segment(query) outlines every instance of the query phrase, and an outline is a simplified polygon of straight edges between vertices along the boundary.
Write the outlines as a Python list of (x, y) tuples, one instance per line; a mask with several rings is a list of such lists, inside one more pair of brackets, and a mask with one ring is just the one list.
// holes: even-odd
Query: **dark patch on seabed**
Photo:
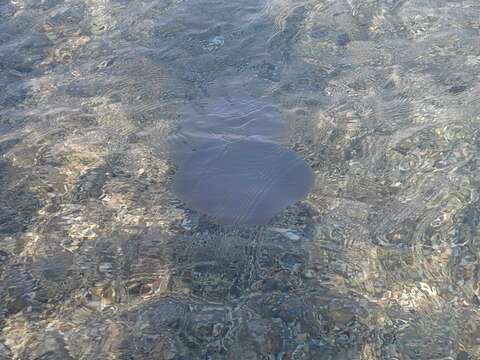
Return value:
[[(476, 0), (337, 0), (141, 0), (137, 1), (111, 0), (0, 0), (0, 297), (0, 360), (39, 359), (291, 360), (480, 359), (479, 211), (480, 35), (480, 8)], [(289, 201), (269, 211), (261, 225), (219, 224), (209, 214), (223, 171), (238, 171), (218, 162), (215, 144), (228, 155), (241, 160), (241, 152), (259, 147), (290, 155), (312, 172), (313, 181)], [(208, 181), (198, 208), (174, 191), (181, 173), (205, 173), (196, 162), (191, 168), (182, 167), (197, 147), (206, 151), (200, 159), (212, 159)], [(269, 195), (272, 188), (261, 182), (273, 174), (288, 173), (276, 156), (261, 173), (254, 165), (241, 174), (265, 174), (258, 183), (241, 185)], [(252, 112), (225, 111), (221, 99), (259, 101), (263, 104)], [(229, 121), (251, 116), (253, 126), (240, 131)], [(223, 214), (248, 217), (234, 201)], [(282, 201), (287, 194), (275, 191), (272, 199)], [(229, 143), (251, 145), (233, 151)]]

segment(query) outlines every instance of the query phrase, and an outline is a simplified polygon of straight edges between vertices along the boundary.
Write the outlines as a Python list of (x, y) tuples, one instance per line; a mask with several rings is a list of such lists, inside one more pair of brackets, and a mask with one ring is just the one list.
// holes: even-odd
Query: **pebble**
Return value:
[(285, 234), (286, 237), (293, 241), (298, 241), (300, 238), (300, 236), (293, 232), (289, 231), (288, 230)]
[(346, 46), (351, 40), (348, 34), (346, 33), (342, 33), (344, 34), (340, 34), (337, 38), (337, 45), (342, 46)]
[(282, 234), (289, 239), (293, 241), (297, 241), (300, 240), (301, 236), (297, 234), (294, 230), (288, 229), (276, 228), (271, 229), (274, 231)]
[(3, 356), (10, 358), (11, 354), (11, 353), (7, 347), (2, 343), (0, 341), (0, 355)]
[(113, 267), (111, 263), (106, 262), (99, 264), (99, 272), (104, 273), (111, 273), (113, 269)]
[(215, 50), (223, 46), (225, 41), (224, 37), (222, 36), (216, 36), (211, 39), (208, 42), (205, 46), (206, 50), (211, 51)]
[(296, 336), (296, 341), (300, 342), (304, 342), (306, 341), (308, 337), (307, 333), (301, 333)]
[(195, 230), (198, 226), (199, 224), (199, 220), (196, 216), (192, 216), (184, 219), (181, 224), (182, 228), (187, 231), (191, 231)]
[(470, 357), (469, 353), (468, 353), (464, 351), (460, 351), (458, 354), (456, 359), (459, 360), (469, 360), (470, 358)]
[(305, 279), (313, 279), (315, 276), (315, 272), (313, 270), (309, 269), (308, 269), (304, 271), (302, 275)]
[(8, 258), (9, 257), (7, 252), (2, 250), (0, 250), (0, 263), (3, 262), (5, 262)]

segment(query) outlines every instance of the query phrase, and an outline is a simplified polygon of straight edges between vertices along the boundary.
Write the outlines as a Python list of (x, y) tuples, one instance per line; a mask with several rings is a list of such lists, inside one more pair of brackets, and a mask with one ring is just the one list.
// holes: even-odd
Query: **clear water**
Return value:
[[(479, 185), (480, 55), (480, 5), (477, 0), (137, 0), (0, 0), (0, 359), (157, 359), (164, 360), (411, 359), (480, 359)], [(169, 139), (175, 139), (183, 121), (197, 109), (221, 97), (271, 98), (289, 129), (282, 145), (304, 158), (315, 174), (315, 184), (307, 197), (277, 214), (266, 226), (219, 225), (184, 205), (171, 190), (177, 166), (168, 158)]]

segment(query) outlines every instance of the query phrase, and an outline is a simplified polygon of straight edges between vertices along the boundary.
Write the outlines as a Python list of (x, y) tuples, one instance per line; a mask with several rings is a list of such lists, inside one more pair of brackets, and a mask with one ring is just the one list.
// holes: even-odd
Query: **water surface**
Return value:
[[(478, 194), (480, 30), (480, 9), (477, 0), (244, 0), (104, 0), (0, 0), (0, 330), (0, 359), (209, 359), (218, 360), (283, 359), (480, 359), (479, 325), (479, 198)], [(236, 181), (242, 191), (232, 193), (227, 207), (220, 208), (216, 199), (231, 191), (220, 185)]]

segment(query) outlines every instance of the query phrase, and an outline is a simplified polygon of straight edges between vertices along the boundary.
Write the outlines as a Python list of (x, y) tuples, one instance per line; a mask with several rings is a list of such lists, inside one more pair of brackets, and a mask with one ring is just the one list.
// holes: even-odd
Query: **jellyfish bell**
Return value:
[(246, 140), (239, 140), (224, 144), (219, 147), (198, 150), (193, 154), (179, 167), (174, 180), (173, 191), (187, 206), (209, 216), (216, 222), (223, 224), (236, 224), (259, 225), (266, 224), (275, 215), (290, 205), (302, 199), (309, 191), (313, 183), (313, 174), (308, 164), (294, 152), (275, 143)]
[(177, 137), (171, 143), (171, 154), (178, 159), (193, 149), (212, 147), (233, 141), (246, 139), (268, 142), (285, 142), (288, 132), (288, 124), (282, 119), (276, 106), (266, 98), (240, 97), (215, 99), (206, 104), (200, 109), (190, 109), (190, 113), (180, 122)]
[(188, 207), (211, 217), (215, 222), (223, 224), (243, 224), (256, 225), (265, 224), (276, 214), (304, 197), (311, 188), (313, 181), (312, 171), (305, 161), (294, 152), (280, 145), (286, 139), (288, 132), (288, 125), (281, 117), (277, 107), (266, 98), (237, 97), (210, 100), (198, 111), (194, 111), (181, 122), (169, 152), (177, 167), (177, 171), (173, 183), (173, 191)]

